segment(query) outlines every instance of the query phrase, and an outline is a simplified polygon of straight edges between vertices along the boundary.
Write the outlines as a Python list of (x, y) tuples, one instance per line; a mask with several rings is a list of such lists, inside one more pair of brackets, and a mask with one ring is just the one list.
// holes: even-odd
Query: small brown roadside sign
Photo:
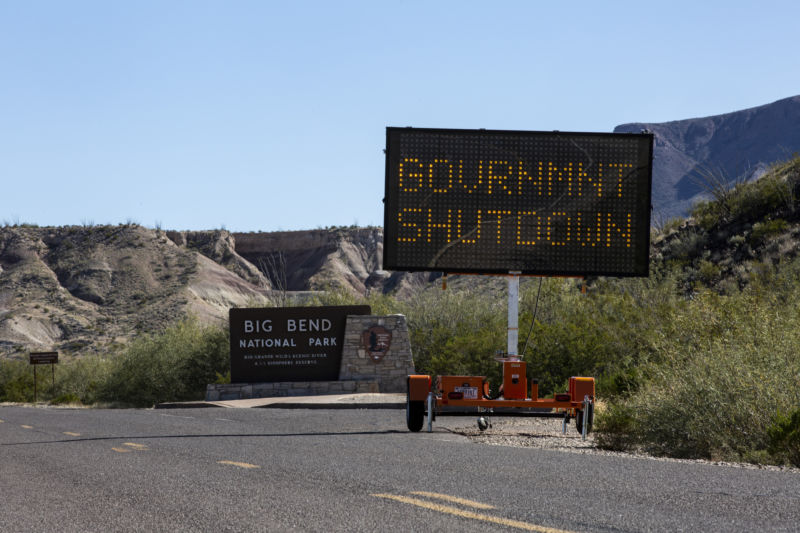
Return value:
[[(49, 352), (30, 352), (29, 359), (31, 365), (50, 364), (52, 372), (52, 386), (55, 387), (55, 367), (51, 365), (58, 364), (58, 352), (53, 351)], [(37, 366), (33, 366), (34, 376), (34, 402), (38, 402), (38, 392), (37, 383), (38, 381), (36, 373)]]
[(54, 364), (58, 363), (58, 352), (30, 352), (30, 364), (34, 365), (43, 364)]

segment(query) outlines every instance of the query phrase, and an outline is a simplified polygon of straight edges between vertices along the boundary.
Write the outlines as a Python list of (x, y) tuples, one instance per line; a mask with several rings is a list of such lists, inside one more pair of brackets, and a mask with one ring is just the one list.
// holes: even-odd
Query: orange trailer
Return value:
[(488, 380), (483, 376), (437, 376), (435, 381), (428, 375), (409, 375), (408, 380), (406, 410), (408, 430), (418, 432), (423, 428), (427, 414), (428, 431), (432, 431), (432, 423), (437, 416), (478, 414), (478, 426), (482, 431), (490, 426), (488, 414), (501, 412), (505, 416), (534, 416), (563, 418), (564, 431), (570, 420), (574, 419), (577, 431), (585, 438), (592, 426), (595, 391), (595, 381), (593, 377), (570, 377), (567, 392), (555, 394), (552, 398), (538, 398), (538, 381), (531, 380), (530, 387), (526, 374), (526, 363), (515, 357), (502, 358), (503, 368), (503, 383), (498, 397), (491, 397)]

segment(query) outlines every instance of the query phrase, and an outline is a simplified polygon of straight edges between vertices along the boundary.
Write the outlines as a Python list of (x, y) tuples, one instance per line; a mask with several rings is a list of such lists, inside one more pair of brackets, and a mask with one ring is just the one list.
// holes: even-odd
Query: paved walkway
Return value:
[(156, 404), (155, 409), (220, 407), (227, 408), (279, 408), (328, 409), (398, 409), (405, 408), (406, 395), (402, 393), (397, 394), (387, 393), (362, 393), (360, 394), (344, 394), (309, 396), (259, 398), (250, 399), (219, 401), (171, 402)]

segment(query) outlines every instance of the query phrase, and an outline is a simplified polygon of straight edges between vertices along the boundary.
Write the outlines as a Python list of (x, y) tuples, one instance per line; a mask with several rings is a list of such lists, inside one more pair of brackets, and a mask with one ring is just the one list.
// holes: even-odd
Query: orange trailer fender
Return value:
[(588, 396), (590, 400), (594, 400), (595, 394), (595, 381), (593, 377), (569, 377), (569, 394), (572, 402), (581, 402), (584, 400), (584, 396)]
[(408, 375), (408, 396), (410, 401), (425, 401), (431, 388), (431, 376), (427, 375)]

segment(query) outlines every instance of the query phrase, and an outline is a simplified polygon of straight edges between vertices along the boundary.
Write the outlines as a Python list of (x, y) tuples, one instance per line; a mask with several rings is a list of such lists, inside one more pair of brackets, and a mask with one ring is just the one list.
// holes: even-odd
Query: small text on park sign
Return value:
[(649, 234), (653, 134), (619, 134), (387, 128), (384, 268), (392, 270), (494, 273), (517, 271), (525, 274), (647, 276), (648, 270)]

